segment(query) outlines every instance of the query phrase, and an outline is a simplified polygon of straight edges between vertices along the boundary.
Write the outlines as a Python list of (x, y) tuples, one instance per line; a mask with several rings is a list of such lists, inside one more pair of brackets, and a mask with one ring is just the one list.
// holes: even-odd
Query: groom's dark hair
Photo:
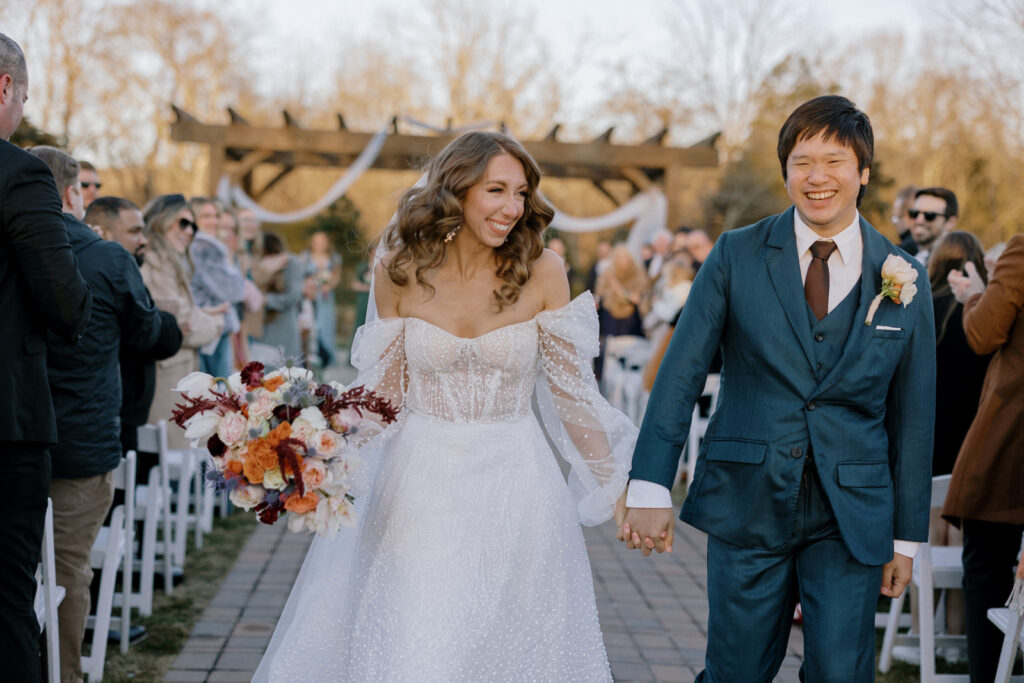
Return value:
[[(873, 156), (873, 131), (868, 116), (857, 108), (855, 104), (847, 98), (836, 95), (826, 95), (807, 101), (792, 112), (780, 130), (777, 150), (784, 181), (787, 180), (787, 159), (798, 141), (811, 138), (823, 132), (826, 140), (835, 139), (838, 143), (851, 147), (858, 158), (858, 172), (871, 167)], [(865, 190), (862, 186), (858, 200), (858, 205)]]

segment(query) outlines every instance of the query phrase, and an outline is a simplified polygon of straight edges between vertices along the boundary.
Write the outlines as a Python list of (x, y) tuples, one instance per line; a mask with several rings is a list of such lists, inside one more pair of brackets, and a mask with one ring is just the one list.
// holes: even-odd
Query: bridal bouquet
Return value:
[(204, 441), (213, 459), (214, 469), (207, 476), (220, 489), (226, 489), (233, 504), (247, 510), (255, 509), (261, 522), (271, 525), (286, 513), (290, 531), (314, 531), (324, 536), (355, 523), (352, 503), (360, 493), (360, 460), (348, 443), (374, 414), (383, 425), (395, 421), (397, 412), (386, 399), (360, 386), (345, 390), (340, 384), (317, 384), (308, 370), (291, 366), (265, 373), (263, 364), (251, 361), (243, 370), (225, 379), (195, 371), (181, 380), (175, 389), (185, 400), (173, 409), (173, 420), (195, 445)]

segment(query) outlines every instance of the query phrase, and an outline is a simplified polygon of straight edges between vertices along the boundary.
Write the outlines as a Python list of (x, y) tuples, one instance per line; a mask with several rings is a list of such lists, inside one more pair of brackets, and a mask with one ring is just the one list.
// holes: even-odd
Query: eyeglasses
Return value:
[(197, 232), (197, 224), (194, 222), (186, 218), (181, 218), (178, 222), (179, 228), (182, 230), (189, 231), (194, 234)]
[(81, 185), (83, 189), (89, 189), (91, 186), (98, 190), (102, 187), (102, 183), (100, 182), (82, 181)]
[(947, 216), (941, 212), (929, 212), (912, 209), (908, 210), (908, 214), (911, 219), (916, 220), (919, 215), (923, 215), (926, 221), (930, 222), (941, 216), (941, 217), (946, 218)]

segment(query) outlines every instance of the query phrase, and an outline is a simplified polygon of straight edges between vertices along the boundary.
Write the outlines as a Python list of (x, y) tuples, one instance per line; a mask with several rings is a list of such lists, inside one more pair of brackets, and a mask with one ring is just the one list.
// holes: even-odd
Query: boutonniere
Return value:
[(882, 279), (881, 290), (871, 303), (865, 323), (870, 326), (876, 311), (882, 300), (886, 298), (890, 299), (893, 303), (907, 305), (912, 301), (918, 290), (914, 283), (918, 277), (918, 273), (914, 267), (904, 259), (894, 254), (890, 254), (883, 263), (881, 271)]

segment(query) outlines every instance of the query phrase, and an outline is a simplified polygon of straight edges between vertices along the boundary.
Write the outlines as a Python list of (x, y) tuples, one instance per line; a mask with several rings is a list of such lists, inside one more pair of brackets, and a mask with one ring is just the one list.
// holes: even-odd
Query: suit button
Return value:
[(817, 362), (816, 365), (816, 369), (820, 371), (822, 369), (823, 365), (821, 362)]
[(791, 456), (795, 458), (799, 458), (803, 456), (803, 452), (802, 448), (798, 447), (794, 447), (791, 451)]
[(818, 334), (815, 334), (814, 338), (816, 342), (822, 342), (824, 339), (824, 334), (820, 333), (816, 333)]
[(812, 402), (809, 402), (806, 406), (807, 410), (812, 411), (816, 409), (816, 403)]

